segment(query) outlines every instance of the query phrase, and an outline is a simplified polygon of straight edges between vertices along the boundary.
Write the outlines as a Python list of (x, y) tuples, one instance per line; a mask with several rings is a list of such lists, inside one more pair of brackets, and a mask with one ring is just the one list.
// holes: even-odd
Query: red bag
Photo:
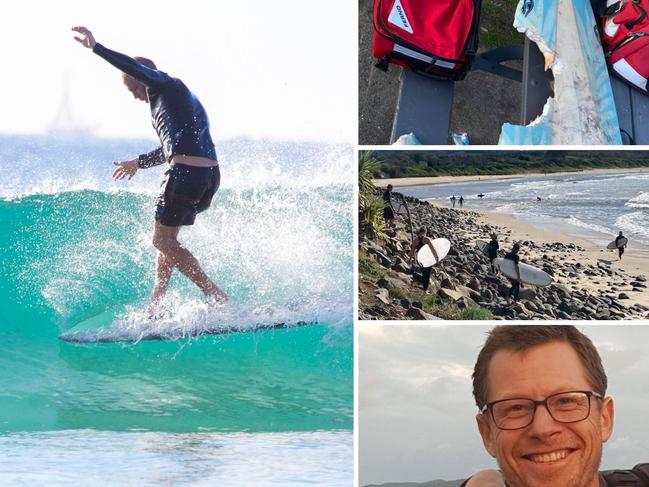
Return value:
[(621, 0), (607, 2), (606, 13), (602, 21), (602, 38), (605, 55), (612, 72), (626, 82), (645, 93), (648, 93), (649, 63), (649, 0)]
[(389, 62), (411, 69), (439, 77), (457, 80), (463, 79), (469, 69), (478, 45), (478, 27), (480, 8), (480, 0), (374, 0), (374, 30), (372, 46), (372, 55), (378, 60), (377, 67), (386, 71)]

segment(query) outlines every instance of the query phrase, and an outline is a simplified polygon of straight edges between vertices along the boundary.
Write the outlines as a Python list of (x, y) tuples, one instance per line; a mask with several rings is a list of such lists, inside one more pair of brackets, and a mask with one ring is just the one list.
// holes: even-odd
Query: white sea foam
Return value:
[(631, 213), (627, 213), (618, 217), (616, 220), (616, 224), (628, 237), (634, 237), (642, 243), (649, 246), (649, 211), (636, 211)]
[(649, 208), (649, 192), (642, 192), (636, 196), (625, 203), (625, 206), (632, 208)]
[(615, 235), (616, 233), (615, 229), (610, 227), (592, 222), (586, 222), (574, 216), (567, 218), (566, 222), (570, 225), (576, 226), (582, 228), (592, 231), (608, 235)]
[(298, 487), (303, 486), (322, 486), (339, 487), (353, 485), (353, 434), (349, 431), (328, 431), (269, 433), (211, 433), (114, 432), (85, 429), (52, 432), (18, 433), (0, 436), (0, 484), (56, 487), (74, 485), (92, 487), (109, 485), (176, 486), (190, 485), (195, 487), (221, 485), (236, 487), (253, 485)]
[[(159, 184), (166, 165), (139, 171), (131, 181), (113, 181), (111, 177), (114, 167), (113, 161), (129, 159), (152, 148), (156, 142), (148, 141), (90, 139), (74, 141), (60, 141), (54, 138), (40, 137), (0, 137), (0, 166), (3, 172), (3, 182), (0, 188), (0, 198), (7, 200), (38, 194), (55, 194), (68, 191), (92, 190), (106, 192), (125, 191), (155, 195), (159, 192)], [(280, 185), (294, 187), (319, 187), (337, 184), (351, 184), (352, 174), (352, 150), (350, 146), (300, 142), (296, 143), (241, 139), (218, 142), (217, 149), (222, 176), (221, 188), (250, 188)]]

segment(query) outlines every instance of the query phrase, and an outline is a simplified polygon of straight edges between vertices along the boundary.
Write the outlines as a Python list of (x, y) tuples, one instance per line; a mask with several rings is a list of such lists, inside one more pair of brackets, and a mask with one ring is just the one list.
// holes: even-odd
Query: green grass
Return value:
[(471, 306), (465, 309), (460, 309), (455, 306), (441, 303), (436, 295), (428, 295), (419, 291), (407, 291), (403, 289), (392, 286), (386, 286), (391, 297), (397, 299), (406, 299), (421, 302), (423, 311), (446, 320), (485, 320), (494, 319), (491, 312), (478, 306)]
[(489, 310), (482, 308), (478, 306), (471, 306), (467, 308), (459, 311), (457, 319), (462, 320), (489, 320), (493, 319), (493, 314)]
[(460, 151), (399, 151), (375, 151), (374, 155), (381, 161), (380, 169), (373, 175), (378, 178), (385, 177), (397, 178), (401, 177), (424, 176), (495, 175), (525, 173), (551, 173), (561, 171), (575, 171), (599, 168), (649, 168), (649, 153), (645, 151), (551, 151), (539, 150), (522, 152), (497, 150), (484, 152)]
[(522, 44), (524, 39), (523, 35), (512, 26), (517, 5), (517, 0), (485, 0), (482, 4), (479, 35), (480, 47), (484, 49), (489, 49), (502, 46), (516, 44)]
[(387, 274), (383, 267), (374, 260), (375, 259), (370, 258), (364, 250), (359, 250), (359, 274), (368, 277), (378, 280), (384, 278), (388, 275)]

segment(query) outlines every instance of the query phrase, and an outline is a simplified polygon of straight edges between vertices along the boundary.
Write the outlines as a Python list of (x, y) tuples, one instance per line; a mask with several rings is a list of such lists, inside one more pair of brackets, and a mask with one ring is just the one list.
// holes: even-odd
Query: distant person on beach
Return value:
[(459, 203), (460, 208), (461, 207), (463, 206), (463, 202), (464, 200), (463, 196), (460, 196), (459, 201), (458, 199)]
[(157, 202), (152, 240), (158, 253), (154, 287), (149, 304), (149, 312), (153, 317), (158, 315), (157, 308), (165, 294), (174, 269), (178, 270), (194, 283), (205, 295), (209, 302), (219, 304), (227, 301), (228, 297), (205, 273), (192, 253), (177, 241), (177, 237), (182, 226), (193, 225), (197, 214), (208, 209), (220, 183), (220, 173), (215, 148), (210, 135), (208, 117), (201, 103), (180, 80), (158, 70), (152, 60), (140, 57), (132, 58), (111, 50), (96, 42), (90, 30), (84, 27), (78, 26), (71, 29), (81, 35), (73, 38), (121, 71), (123, 83), (136, 99), (150, 104), (152, 122), (162, 145), (153, 151), (133, 159), (114, 163), (117, 167), (112, 176), (115, 180), (131, 179), (138, 170), (166, 163), (170, 164), (161, 185), (161, 192)]
[[(410, 253), (411, 261), (415, 261), (417, 252), (425, 245), (428, 245), (434, 256), (436, 261), (440, 261), (438, 255), (432, 243), (432, 239), (427, 236), (427, 231), (425, 227), (420, 227), (417, 238), (413, 240)], [(428, 290), (432, 266), (427, 267), (422, 267), (422, 285), (426, 294), (430, 294), (429, 290)]]
[(383, 194), (383, 199), (386, 204), (386, 206), (383, 210), (384, 219), (386, 226), (391, 227), (394, 225), (394, 220), (395, 216), (394, 211), (392, 199), (392, 192), (393, 186), (389, 183), (386, 189)]
[(488, 245), (487, 250), (487, 255), (490, 261), (492, 273), (496, 274), (497, 270), (495, 266), (494, 261), (498, 256), (499, 244), (497, 239), (497, 235), (495, 233), (491, 235), (491, 239)]
[(520, 243), (515, 243), (511, 251), (504, 256), (504, 259), (508, 259), (514, 261), (517, 277), (517, 279), (509, 278), (511, 285), (511, 287), (508, 293), (507, 302), (508, 305), (511, 304), (512, 297), (514, 302), (517, 302), (518, 300), (520, 289), (523, 285), (520, 274), (519, 261), (519, 257), (518, 253), (520, 249)]
[(616, 246), (618, 250), (618, 256), (620, 261), (624, 252), (625, 247), (628, 246), (626, 242), (622, 245), (619, 244), (620, 240), (625, 239), (623, 240), (628, 240), (623, 236), (623, 232), (621, 230), (615, 240), (615, 242)]
[(455, 195), (454, 195), (450, 198), (452, 205), (453, 209), (455, 207), (456, 199)]

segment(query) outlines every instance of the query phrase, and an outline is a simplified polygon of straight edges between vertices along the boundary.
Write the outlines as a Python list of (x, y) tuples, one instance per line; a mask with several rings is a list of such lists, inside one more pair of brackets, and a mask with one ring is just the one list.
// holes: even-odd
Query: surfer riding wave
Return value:
[(134, 97), (150, 105), (152, 122), (162, 144), (159, 148), (130, 160), (118, 162), (112, 177), (117, 180), (131, 179), (138, 170), (168, 162), (170, 166), (163, 179), (161, 192), (157, 203), (152, 241), (158, 253), (154, 288), (150, 297), (149, 312), (157, 316), (157, 309), (166, 292), (174, 269), (178, 270), (194, 283), (204, 294), (209, 301), (218, 304), (227, 301), (228, 297), (205, 273), (192, 253), (177, 241), (177, 236), (182, 226), (193, 224), (197, 214), (207, 209), (220, 184), (220, 173), (215, 148), (210, 135), (208, 117), (202, 105), (182, 81), (158, 70), (152, 60), (140, 57), (132, 58), (111, 50), (96, 42), (90, 30), (80, 25), (71, 29), (81, 35), (73, 38), (120, 70), (124, 84)]

